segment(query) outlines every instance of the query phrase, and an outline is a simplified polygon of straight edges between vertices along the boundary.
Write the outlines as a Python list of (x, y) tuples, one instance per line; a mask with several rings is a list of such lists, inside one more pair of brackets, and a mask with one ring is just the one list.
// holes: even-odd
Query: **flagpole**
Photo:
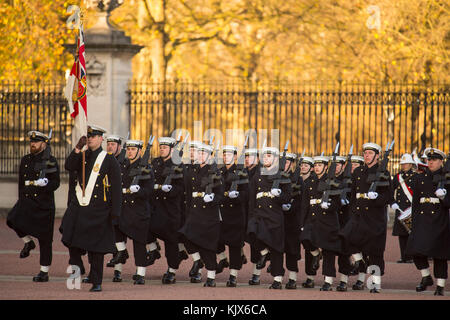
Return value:
[[(82, 152), (82, 196), (84, 199), (85, 195), (85, 149), (83, 145)], [(82, 22), (81, 20), (80, 23), (80, 34), (79, 38), (77, 35), (77, 51), (76, 53), (78, 58), (79, 52), (79, 45), (78, 40), (79, 42), (81, 38)], [(78, 62), (77, 67), (77, 78), (80, 79), (80, 71), (81, 69)], [(82, 134), (88, 134), (86, 133), (82, 132), (84, 133)]]

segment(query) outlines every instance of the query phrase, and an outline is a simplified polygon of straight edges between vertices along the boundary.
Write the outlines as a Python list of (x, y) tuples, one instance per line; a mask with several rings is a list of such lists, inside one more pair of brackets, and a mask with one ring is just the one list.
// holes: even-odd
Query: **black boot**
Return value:
[(249, 281), (249, 285), (260, 285), (260, 276), (258, 275), (253, 274), (251, 279)]
[(288, 283), (286, 283), (285, 288), (288, 289), (297, 289), (296, 281), (292, 279), (289, 279)]
[(183, 251), (179, 251), (179, 255), (180, 261), (185, 260), (187, 260), (189, 257), (185, 250), (181, 250)]
[(107, 264), (106, 266), (109, 267), (114, 267), (115, 265), (113, 262), (114, 257), (112, 258), (111, 259)]
[(36, 248), (36, 246), (33, 240), (30, 241), (24, 244), (24, 246), (20, 253), (20, 258), (25, 258), (29, 256), (31, 250), (32, 250)]
[(242, 264), (244, 264), (242, 265), (247, 264), (248, 260), (247, 262), (247, 259), (245, 255), (240, 256), (242, 257)]
[(418, 292), (421, 292), (426, 290), (428, 286), (432, 286), (434, 282), (430, 274), (429, 276), (423, 277), (422, 278), (421, 282), (419, 284), (416, 288), (417, 293)]
[(34, 277), (33, 278), (33, 282), (48, 282), (49, 280), (48, 272), (46, 272), (40, 271), (38, 275)]
[(357, 280), (355, 284), (352, 286), (352, 290), (364, 290), (364, 282), (363, 282), (359, 280)]
[(189, 276), (192, 277), (193, 277), (198, 274), (200, 269), (204, 267), (204, 264), (201, 259), (199, 260), (194, 261), (193, 265), (189, 272)]
[(321, 260), (320, 254), (316, 256), (312, 256), (311, 264), (312, 270), (317, 271), (319, 269), (320, 263), (320, 258)]
[(444, 287), (438, 286), (437, 286), (435, 291), (434, 294), (436, 296), (444, 296)]
[(346, 292), (347, 290), (347, 283), (342, 281), (341, 280), (339, 284), (336, 288), (336, 291), (342, 292)]
[(226, 284), (227, 287), (236, 287), (237, 285), (237, 280), (235, 276), (231, 275), (230, 274), (229, 279)]
[(163, 275), (162, 282), (164, 284), (175, 284), (176, 282), (176, 280), (175, 273), (173, 273), (168, 271)]
[(132, 280), (136, 280), (138, 275), (136, 274), (135, 273), (132, 277)]
[(302, 287), (305, 288), (314, 288), (314, 280), (307, 278), (307, 280), (306, 281), (302, 283)]
[(325, 281), (323, 285), (320, 289), (320, 291), (332, 291), (332, 287), (330, 283), (326, 282)]
[(134, 282), (135, 285), (144, 285), (145, 283), (145, 281), (144, 276), (138, 275), (137, 274), (136, 279)]
[(225, 268), (229, 267), (229, 263), (227, 259), (226, 258), (221, 260), (220, 260), (218, 264), (217, 265), (216, 270), (216, 274), (218, 274), (222, 272), (223, 272), (224, 268)]
[(274, 280), (272, 284), (270, 285), (269, 289), (280, 289), (281, 291), (282, 287), (282, 283)]
[(117, 255), (112, 258), (110, 262), (114, 264), (114, 265), (117, 264), (121, 263), (124, 264), (126, 263), (126, 261), (129, 257), (127, 249), (120, 251), (118, 251)]
[(262, 255), (255, 267), (259, 270), (263, 269), (265, 267), (266, 263), (269, 259), (269, 255), (268, 254)]
[(370, 292), (371, 293), (380, 293), (381, 291), (382, 290), (375, 288), (377, 287), (375, 287), (371, 289)]
[(114, 270), (114, 276), (112, 280), (114, 282), (122, 282), (121, 273), (120, 271), (116, 270)]
[(205, 281), (204, 287), (216, 287), (216, 284), (215, 279), (213, 279), (207, 278), (206, 283)]
[(200, 273), (197, 273), (197, 274), (191, 277), (190, 278), (190, 282), (193, 283), (201, 283), (202, 279), (202, 277)]
[(101, 292), (102, 290), (102, 289), (101, 285), (92, 285), (91, 289), (88, 291), (93, 292)]
[(83, 283), (91, 283), (91, 281), (89, 275), (83, 279), (82, 282)]
[(151, 250), (153, 251), (148, 251), (146, 257), (146, 261), (145, 266), (149, 266), (154, 264), (157, 259), (161, 258), (161, 256), (159, 250)]

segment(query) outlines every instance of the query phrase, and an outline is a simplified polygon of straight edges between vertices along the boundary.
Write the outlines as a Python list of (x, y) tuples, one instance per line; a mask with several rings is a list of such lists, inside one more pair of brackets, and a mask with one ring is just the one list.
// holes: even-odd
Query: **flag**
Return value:
[(74, 121), (74, 129), (72, 133), (74, 143), (77, 143), (80, 137), (87, 134), (87, 99), (86, 92), (87, 88), (86, 75), (85, 50), (83, 30), (80, 24), (79, 35), (77, 42), (77, 49), (74, 63), (70, 72), (65, 89), (65, 97), (68, 101), (70, 114)]

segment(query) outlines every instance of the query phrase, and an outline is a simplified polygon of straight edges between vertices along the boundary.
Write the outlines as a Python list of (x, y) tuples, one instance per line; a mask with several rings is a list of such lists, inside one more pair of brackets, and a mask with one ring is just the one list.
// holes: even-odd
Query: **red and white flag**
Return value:
[(86, 71), (85, 48), (83, 30), (81, 24), (79, 31), (79, 37), (77, 43), (77, 52), (76, 57), (68, 78), (65, 90), (65, 96), (68, 101), (70, 114), (74, 121), (74, 129), (72, 134), (74, 143), (78, 142), (79, 138), (87, 135), (87, 99), (86, 92), (87, 88), (86, 75)]

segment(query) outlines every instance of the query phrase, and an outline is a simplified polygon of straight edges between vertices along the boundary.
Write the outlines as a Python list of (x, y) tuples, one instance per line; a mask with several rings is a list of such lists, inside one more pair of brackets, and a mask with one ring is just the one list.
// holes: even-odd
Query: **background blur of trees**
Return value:
[[(405, 81), (418, 83), (441, 80), (448, 81), (450, 73), (450, 6), (448, 1), (426, 0), (381, 0), (375, 1), (289, 0), (124, 0), (124, 4), (112, 13), (111, 22), (132, 37), (133, 42), (146, 47), (132, 60), (135, 78), (160, 80), (180, 78), (193, 80), (204, 79), (244, 78), (251, 80), (313, 80), (320, 79), (352, 81), (378, 81), (386, 83)], [(0, 80), (61, 80), (72, 62), (70, 54), (64, 52), (62, 44), (75, 42), (75, 31), (66, 28), (66, 8), (73, 3), (85, 10), (85, 30), (92, 23), (95, 12), (79, 0), (3, 0), (0, 4)], [(380, 9), (380, 28), (369, 28), (373, 14), (368, 12), (369, 5), (377, 5)]]

